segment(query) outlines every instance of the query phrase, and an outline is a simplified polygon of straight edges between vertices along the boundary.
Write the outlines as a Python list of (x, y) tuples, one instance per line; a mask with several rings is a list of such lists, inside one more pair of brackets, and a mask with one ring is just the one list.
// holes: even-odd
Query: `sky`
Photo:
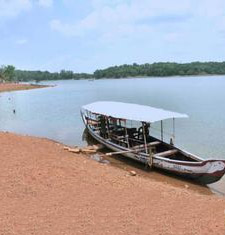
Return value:
[(225, 0), (219, 0), (113, 0), (0, 0), (0, 65), (13, 64), (17, 69), (58, 71), (62, 69), (71, 70), (75, 72), (92, 72), (98, 69), (121, 64), (165, 62), (177, 62), (182, 63), (194, 61), (225, 61)]

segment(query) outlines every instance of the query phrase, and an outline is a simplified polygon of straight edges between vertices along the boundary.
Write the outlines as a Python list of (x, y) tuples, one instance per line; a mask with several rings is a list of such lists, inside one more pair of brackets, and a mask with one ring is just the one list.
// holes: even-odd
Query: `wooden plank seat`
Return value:
[(120, 136), (112, 134), (110, 134), (110, 138), (115, 141), (119, 141), (118, 142), (127, 144), (127, 140), (128, 136), (126, 135)]
[(87, 119), (87, 123), (88, 125), (97, 126), (100, 124), (99, 121), (93, 119), (87, 118), (85, 119)]
[(115, 137), (115, 136), (113, 137), (119, 139), (117, 140), (122, 140), (128, 137), (126, 136), (119, 136)]
[(121, 136), (113, 134), (110, 133), (110, 137), (118, 140), (122, 140), (128, 137), (127, 135), (123, 135)]
[[(155, 142), (151, 142), (147, 144), (147, 147), (151, 147), (161, 144), (161, 142), (159, 141), (153, 141)], [(136, 149), (143, 148), (146, 146), (143, 144), (135, 146), (131, 149)]]
[(161, 142), (159, 141), (153, 141), (155, 142), (151, 142), (146, 145), (148, 146), (155, 146), (161, 144)]
[(143, 142), (145, 141), (134, 138), (130, 138), (129, 136), (129, 140), (130, 140), (137, 143), (141, 144), (145, 143)]
[(157, 153), (155, 155), (160, 157), (164, 157), (172, 155), (178, 152), (178, 150), (174, 149), (172, 150), (168, 150), (163, 152)]
[(102, 129), (99, 127), (95, 127), (91, 129), (94, 131), (100, 131)]

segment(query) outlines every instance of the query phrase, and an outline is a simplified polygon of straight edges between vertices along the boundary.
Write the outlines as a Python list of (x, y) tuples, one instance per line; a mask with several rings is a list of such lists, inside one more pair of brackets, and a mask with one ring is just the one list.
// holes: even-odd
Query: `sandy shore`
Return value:
[(0, 83), (0, 92), (12, 91), (19, 90), (25, 90), (39, 88), (43, 88), (47, 86), (42, 85), (25, 84), (11, 83)]
[(42, 235), (48, 234), (157, 234), (167, 235), (172, 234), (192, 235), (197, 234), (225, 234), (225, 200), (214, 195), (203, 195), (185, 188), (179, 188), (141, 176), (131, 176), (127, 172), (109, 165), (101, 164), (92, 160), (87, 156), (70, 153), (64, 150), (62, 145), (49, 140), (31, 137), (24, 137), (6, 133), (0, 133), (0, 154), (1, 158), (0, 171), (0, 234), (38, 234)]

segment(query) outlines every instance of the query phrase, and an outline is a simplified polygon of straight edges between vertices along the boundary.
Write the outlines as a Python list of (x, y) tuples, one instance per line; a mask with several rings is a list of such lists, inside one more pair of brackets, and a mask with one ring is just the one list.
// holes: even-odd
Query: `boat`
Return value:
[[(89, 134), (96, 140), (112, 151), (106, 155), (110, 155), (119, 154), (143, 163), (152, 168), (158, 168), (186, 178), (197, 180), (199, 182), (205, 184), (210, 184), (220, 180), (225, 173), (225, 160), (206, 159), (206, 160), (179, 148), (174, 144), (175, 136), (175, 119), (180, 118), (188, 118), (187, 114), (183, 114), (143, 105), (127, 103), (107, 101), (100, 101), (82, 106), (81, 109), (81, 116)], [(172, 120), (173, 130), (173, 134), (169, 141), (165, 141), (163, 125), (165, 120)], [(158, 121), (160, 125), (160, 137), (157, 138), (151, 135), (151, 131), (152, 125)]]

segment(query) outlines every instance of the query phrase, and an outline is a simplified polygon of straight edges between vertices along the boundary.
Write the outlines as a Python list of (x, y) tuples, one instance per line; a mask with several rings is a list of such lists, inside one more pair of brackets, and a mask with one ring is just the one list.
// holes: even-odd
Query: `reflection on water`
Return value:
[[(0, 93), (0, 130), (49, 138), (70, 145), (86, 145), (87, 143), (81, 139), (84, 127), (80, 115), (80, 107), (91, 102), (107, 100), (137, 103), (189, 114), (190, 119), (181, 119), (176, 121), (176, 137), (175, 142), (178, 146), (203, 158), (210, 158), (225, 159), (225, 149), (224, 145), (225, 141), (225, 78), (224, 76), (214, 76), (212, 77), (189, 77), (157, 78), (117, 79), (96, 80), (92, 82), (83, 80), (59, 81), (44, 82), (44, 84), (57, 86), (48, 88), (23, 91)], [(165, 131), (171, 133), (171, 123), (165, 121)], [(152, 134), (157, 135), (158, 123), (153, 126)], [(221, 188), (225, 188), (225, 178), (219, 182)]]

